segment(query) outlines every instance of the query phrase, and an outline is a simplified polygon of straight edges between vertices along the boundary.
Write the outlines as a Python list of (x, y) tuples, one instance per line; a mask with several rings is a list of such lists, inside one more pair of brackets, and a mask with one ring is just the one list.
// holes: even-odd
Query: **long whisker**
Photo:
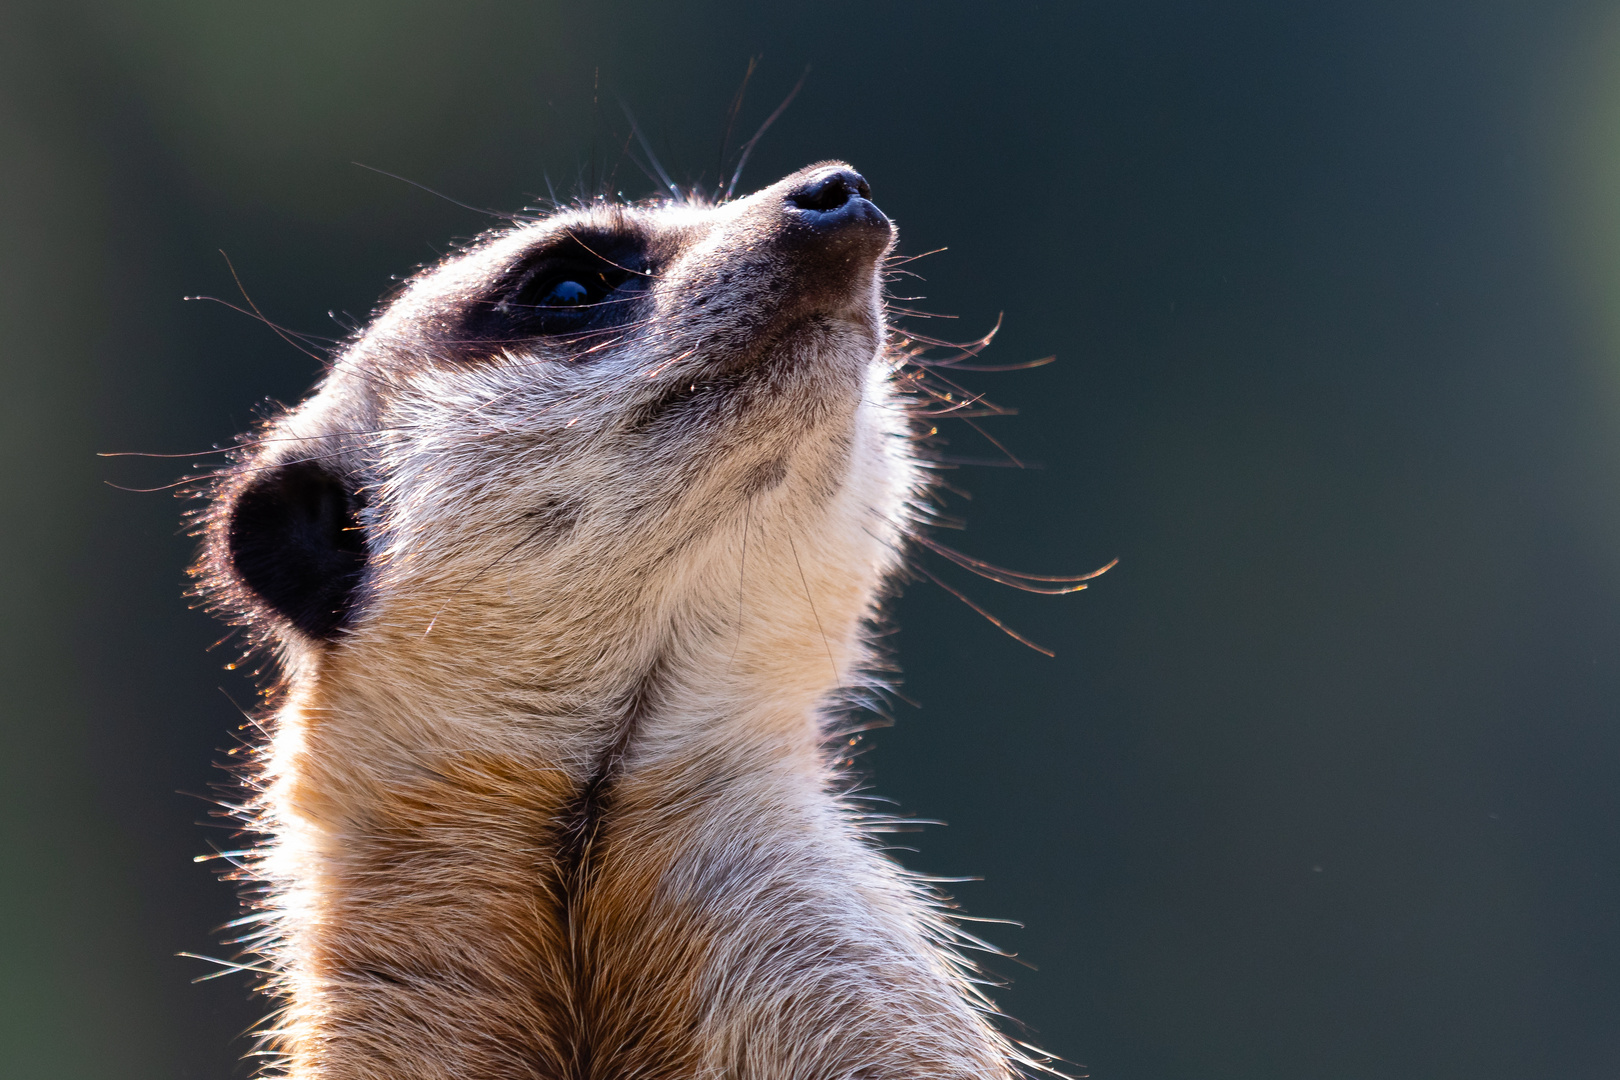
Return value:
[(824, 645), (828, 659), (836, 681), (841, 685), (842, 679), (832, 655), (829, 642), (815, 606), (793, 539), (789, 536), (789, 543), (808, 603)]
[(1017, 414), (1017, 410), (988, 403), (983, 394), (974, 394), (943, 376), (934, 375), (937, 379), (963, 395), (960, 402), (952, 393), (941, 393), (920, 379), (914, 380), (913, 385), (916, 390), (951, 407), (938, 410), (919, 410), (918, 415), (929, 417), (959, 414), (965, 408), (980, 407), (978, 411), (966, 415), (985, 416), (1012, 416)]
[(886, 309), (891, 313), (910, 318), (939, 318), (955, 320), (961, 317), (954, 315), (922, 311), (898, 306), (890, 303)]
[(625, 272), (648, 278), (655, 278), (656, 274), (646, 271), (624, 266), (606, 257), (592, 248), (581, 239), (570, 228), (563, 231), (572, 239), (592, 255), (610, 265)]
[(964, 466), (973, 467), (1036, 469), (1042, 467), (1035, 463), (1026, 461), (1013, 462), (1002, 459), (969, 457), (965, 456), (934, 454), (922, 455), (918, 455), (926, 464), (950, 467)]
[(1055, 652), (1039, 645), (1016, 631), (955, 588), (945, 582), (925, 567), (914, 564), (915, 569), (968, 606), (1006, 634), (1028, 647), (1049, 657), (1055, 657)]
[(900, 331), (904, 337), (930, 346), (956, 349), (981, 348), (989, 345), (1002, 328), (1005, 313), (998, 313), (997, 319), (991, 328), (981, 337), (964, 342), (952, 342), (905, 331)]
[(504, 213), (467, 204), (410, 179), (357, 161), (351, 161), (351, 164), (409, 185), (464, 209), (498, 219), (512, 221), (536, 219), (528, 215)]
[(307, 342), (322, 342), (332, 345), (339, 344), (342, 339), (329, 337), (308, 332), (297, 331), (271, 322), (256, 311), (247, 309), (220, 298), (208, 295), (187, 295), (180, 298), (185, 301), (205, 301), (215, 303), (241, 314), (257, 320), (273, 329), (298, 338)]
[(725, 170), (725, 160), (730, 138), (737, 118), (740, 113), (748, 84), (761, 59), (761, 54), (750, 57), (743, 79), (728, 109), (726, 124), (720, 146), (715, 193), (721, 196)]
[(751, 495), (745, 505), (745, 517), (739, 573), (737, 629), (732, 652), (728, 660), (727, 675), (731, 673), (743, 633), (746, 561), (751, 520), (752, 499)]
[(184, 453), (114, 452), (98, 452), (95, 456), (104, 458), (135, 457), (157, 459), (184, 459), (231, 453), (275, 443), (288, 442), (321, 441), (337, 437), (362, 437), (415, 430), (415, 425), (325, 433), (312, 436), (279, 436), (239, 442), (231, 446), (203, 451)]
[(221, 469), (211, 473), (183, 478), (172, 483), (150, 488), (130, 488), (107, 481), (102, 481), (108, 486), (120, 490), (133, 493), (154, 493), (181, 487), (190, 484), (204, 483), (226, 475), (251, 475), (267, 471), (271, 471), (291, 465), (332, 460), (342, 456), (342, 450), (331, 453), (292, 459), (266, 466), (244, 469)]
[(991, 435), (980, 425), (972, 419), (964, 417), (961, 419), (995, 447), (1003, 452), (1014, 467), (1022, 469), (1027, 466), (1005, 446)]
[(483, 577), (487, 573), (521, 548), (530, 543), (550, 526), (549, 522), (543, 521), (516, 542), (511, 547), (481, 568), (448, 598), (441, 605), (430, 620), (422, 635), (423, 640), (427, 637), (446, 608), (464, 592)]
[[(294, 335), (305, 339), (318, 337), (314, 335), (295, 334), (267, 318), (248, 294), (228, 255), (219, 250), (244, 300), (252, 311), (247, 312), (235, 306), (212, 297), (189, 297), (185, 299), (203, 299), (221, 303), (227, 307), (255, 318), (269, 328), (287, 343), (319, 364), (323, 370), (331, 371), (334, 366), (333, 358), (318, 355), (293, 340)], [(388, 380), (362, 368), (353, 369), (357, 376), (375, 384), (386, 388), (389, 384)]]
[(120, 491), (143, 494), (160, 492), (179, 488), (189, 484), (204, 482), (212, 477), (202, 476), (204, 477), (188, 477), (171, 483), (149, 488), (141, 488), (129, 487), (105, 480), (102, 482), (107, 486)]
[(226, 263), (230, 273), (244, 299), (254, 314), (287, 343), (324, 366), (328, 362), (297, 342), (276, 324), (266, 318), (249, 295), (230, 259), (223, 249), (218, 250)]
[(973, 365), (950, 360), (931, 360), (916, 356), (911, 357), (908, 362), (932, 369), (943, 368), (960, 371), (994, 373), (1027, 370), (1045, 366), (1058, 360), (1055, 354), (1026, 362), (999, 365)]
[(669, 191), (673, 199), (678, 202), (683, 201), (681, 191), (665, 171), (637, 123), (627, 103), (621, 100), (620, 105), (631, 127), (632, 134), (639, 143), (660, 180)]
[[(958, 401), (953, 400), (950, 395), (933, 395), (938, 399), (943, 400), (949, 404), (946, 408), (919, 411), (917, 415), (926, 418), (936, 418), (948, 416), (954, 416), (972, 408), (984, 400), (983, 395), (978, 395)], [(1007, 413), (997, 408), (982, 410), (975, 415), (1007, 415)]]
[[(973, 396), (972, 392), (947, 376), (940, 374), (935, 371), (929, 371), (927, 376), (944, 384), (952, 390), (965, 396)], [(1001, 411), (1001, 415), (1016, 415), (1016, 409), (1006, 409)], [(932, 394), (937, 393), (924, 382), (918, 385)]]
[[(654, 324), (657, 317), (650, 316), (646, 318), (612, 326), (580, 331), (565, 338), (559, 338), (550, 346), (550, 350), (539, 354), (532, 363), (547, 364), (567, 361), (572, 358), (564, 352), (568, 347), (592, 338), (613, 334), (622, 335)], [(516, 335), (509, 337), (492, 337), (443, 339), (438, 343), (448, 346), (533, 346), (536, 340), (531, 335)]]
[(757, 143), (774, 122), (779, 118), (803, 87), (811, 68), (807, 65), (802, 75), (782, 103), (770, 114), (751, 139), (746, 143), (741, 152), (738, 163), (724, 194), (724, 199), (728, 200), (732, 198), (748, 159)]
[(949, 247), (941, 247), (925, 252), (907, 256), (893, 255), (884, 261), (885, 268), (893, 268), (936, 254), (946, 252)]
[[(1004, 568), (966, 555), (925, 535), (918, 534), (915, 538), (917, 542), (952, 562), (992, 581), (1028, 592), (1046, 595), (1060, 595), (1085, 590), (1089, 582), (1117, 565), (1117, 558), (1100, 568), (1085, 574), (1068, 576), (1036, 575)], [(1032, 583), (1053, 583), (1059, 587), (1049, 588)]]
[(153, 459), (188, 459), (232, 452), (238, 447), (228, 447), (205, 451), (181, 453), (121, 452), (97, 452), (95, 456), (104, 458), (135, 457)]
[(608, 307), (637, 302), (643, 298), (638, 295), (609, 297), (599, 301), (575, 304), (527, 304), (515, 303), (502, 299), (477, 300), (472, 306), (486, 306), (492, 308), (502, 307), (512, 309), (544, 311), (575, 311)]
[(204, 975), (192, 980), (194, 984), (237, 972), (250, 972), (273, 976), (281, 976), (282, 972), (272, 969), (229, 961), (191, 952), (179, 952), (177, 956), (201, 960), (222, 966), (223, 970)]

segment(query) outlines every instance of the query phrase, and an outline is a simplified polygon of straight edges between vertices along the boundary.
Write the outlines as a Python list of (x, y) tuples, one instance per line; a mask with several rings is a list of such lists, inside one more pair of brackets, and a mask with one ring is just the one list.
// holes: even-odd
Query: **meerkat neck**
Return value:
[[(700, 687), (667, 659), (614, 697), (522, 732), (501, 704), (478, 716), (455, 698), (435, 717), (353, 713), (358, 703), (295, 693), (282, 713), (266, 796), (275, 836), (265, 866), (279, 904), (279, 960), (289, 1001), (279, 1039), (296, 1080), (439, 1077), (820, 1076), (885, 1061), (911, 1075), (994, 1077), (1007, 1071), (999, 1040), (974, 1010), (961, 975), (941, 960), (923, 898), (870, 848), (832, 796), (814, 706), (752, 679)], [(899, 1047), (888, 1032), (896, 1017), (939, 1035)]]

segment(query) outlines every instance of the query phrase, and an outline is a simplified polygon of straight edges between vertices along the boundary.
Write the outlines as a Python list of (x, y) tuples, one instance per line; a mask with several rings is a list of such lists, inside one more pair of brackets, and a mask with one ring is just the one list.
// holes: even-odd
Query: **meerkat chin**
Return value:
[(935, 896), (878, 851), (841, 791), (828, 720), (850, 692), (872, 684), (869, 626), (919, 515), (926, 488), (886, 326), (881, 272), (895, 232), (855, 170), (833, 161), (808, 167), (744, 199), (580, 206), (492, 233), (410, 280), (342, 351), (312, 396), (264, 425), (213, 489), (198, 574), (209, 603), (273, 652), (282, 678), (252, 776), (251, 823), (269, 838), (248, 864), (258, 884), (251, 936), (282, 1007), (265, 1038), (296, 1080), (894, 1080), (1007, 1078), (1034, 1064), (997, 1032)]

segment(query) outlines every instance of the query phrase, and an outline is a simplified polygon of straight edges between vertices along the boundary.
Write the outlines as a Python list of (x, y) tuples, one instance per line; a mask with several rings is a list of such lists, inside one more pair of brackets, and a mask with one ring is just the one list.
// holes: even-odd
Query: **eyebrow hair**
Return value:
[(582, 253), (617, 269), (644, 276), (649, 276), (646, 271), (625, 264), (627, 255), (632, 252), (643, 253), (650, 247), (651, 236), (628, 217), (620, 217), (617, 228), (590, 221), (566, 224), (521, 253), (510, 269), (520, 272), (546, 259)]

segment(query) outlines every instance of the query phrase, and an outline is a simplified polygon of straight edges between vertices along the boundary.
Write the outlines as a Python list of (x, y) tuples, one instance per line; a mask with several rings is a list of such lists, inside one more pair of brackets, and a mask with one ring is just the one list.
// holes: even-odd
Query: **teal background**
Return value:
[[(317, 367), (253, 321), (184, 294), (237, 298), (222, 248), (265, 313), (302, 331), (339, 334), (327, 311), (363, 316), (390, 283), (487, 219), (350, 162), (395, 172), (473, 205), (510, 209), (605, 178), (632, 198), (653, 187), (621, 154), (626, 101), (678, 179), (715, 178), (726, 109), (750, 56), (763, 54), (738, 127), (749, 133), (811, 65), (804, 91), (755, 152), (745, 187), (833, 155), (856, 163), (916, 254), (923, 308), (961, 316), (920, 329), (971, 338), (1006, 314), (990, 363), (1060, 356), (1038, 371), (969, 378), (1020, 415), (989, 430), (1041, 470), (962, 469), (963, 551), (1026, 571), (1074, 572), (1121, 560), (1091, 591), (1063, 599), (1030, 597), (927, 564), (1057, 657), (1027, 651), (933, 585), (912, 586), (897, 607), (907, 697), (864, 759), (904, 811), (951, 822), (910, 838), (909, 866), (985, 880), (955, 887), (973, 914), (1022, 920), (984, 931), (1036, 967), (992, 961), (1013, 983), (997, 997), (1037, 1041), (1100, 1080), (1595, 1080), (1620, 1070), (1620, 9), (1576, 2), (1135, 2), (744, 5), (336, 2), (126, 4), (13, 0), (0, 7), (0, 460), (0, 1075), (70, 1080), (238, 1076), (257, 1006), (240, 976), (191, 985), (234, 902), (206, 865), (209, 784), (253, 691), (180, 593), (191, 548), (171, 496), (116, 491), (175, 480), (182, 462), (96, 458), (97, 451), (191, 452), (231, 439), (266, 398), (296, 401)], [(948, 433), (962, 455), (996, 453), (964, 426)]]

